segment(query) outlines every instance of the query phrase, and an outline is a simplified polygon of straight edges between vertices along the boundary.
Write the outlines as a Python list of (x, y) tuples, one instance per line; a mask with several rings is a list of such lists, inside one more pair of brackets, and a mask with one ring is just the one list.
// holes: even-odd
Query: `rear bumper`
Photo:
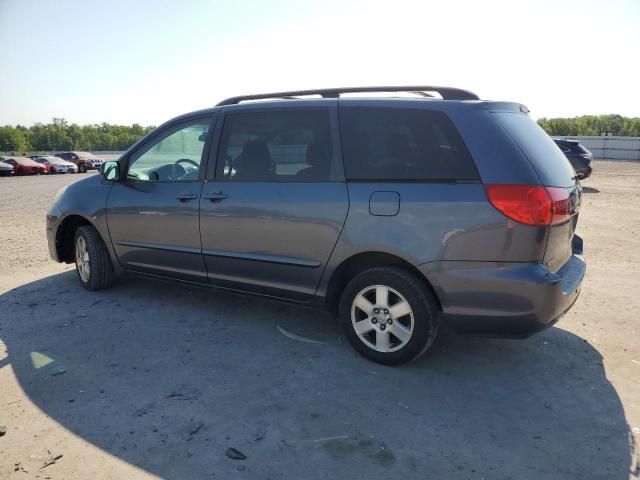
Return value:
[(591, 164), (591, 160), (586, 160), (579, 156), (572, 156), (574, 155), (568, 157), (577, 175), (579, 175), (580, 179), (585, 179), (591, 176), (592, 170)]
[(592, 174), (593, 169), (592, 168), (591, 166), (588, 166), (586, 169), (581, 172), (578, 172), (580, 176), (580, 179), (583, 180), (590, 177)]
[(582, 239), (574, 234), (573, 255), (555, 274), (539, 263), (455, 262), (449, 261), (428, 263), (418, 267), (431, 282), (441, 302), (444, 321), (460, 333), (510, 337), (527, 337), (554, 324), (569, 310), (578, 298), (586, 269), (582, 248)]

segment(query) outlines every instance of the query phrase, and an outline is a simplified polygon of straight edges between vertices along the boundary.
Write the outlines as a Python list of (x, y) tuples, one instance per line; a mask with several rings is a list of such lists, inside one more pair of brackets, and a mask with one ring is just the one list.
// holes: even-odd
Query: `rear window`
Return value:
[(584, 153), (589, 153), (587, 149), (582, 146), (579, 142), (575, 141), (568, 141), (566, 140), (562, 142), (556, 142), (561, 149), (565, 152), (574, 152), (579, 154)]
[(422, 180), (435, 181), (478, 180), (479, 176), (474, 163), (460, 135), (448, 117), (442, 112), (418, 109), (361, 107), (340, 107), (340, 126), (344, 159), (347, 180), (409, 180), (418, 181)]
[(494, 112), (498, 122), (519, 147), (532, 165), (544, 186), (569, 187), (575, 184), (573, 167), (562, 151), (540, 126), (527, 115), (520, 113)]
[(579, 153), (584, 153), (588, 154), (591, 153), (590, 151), (581, 144), (578, 143), (575, 147), (575, 150)]

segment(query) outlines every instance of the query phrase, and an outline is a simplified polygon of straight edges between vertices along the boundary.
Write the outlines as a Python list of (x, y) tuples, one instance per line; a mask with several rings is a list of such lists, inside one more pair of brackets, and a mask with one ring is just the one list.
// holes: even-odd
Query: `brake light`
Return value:
[(551, 206), (551, 200), (545, 188), (541, 186), (519, 185), (505, 185), (495, 184), (484, 186), (490, 203), (499, 211), (512, 220), (529, 225), (546, 225), (550, 224), (552, 215)]
[(536, 185), (512, 185), (493, 184), (484, 186), (490, 202), (496, 209), (509, 218), (523, 224), (530, 225), (549, 225), (563, 222), (572, 216), (573, 212), (569, 192), (566, 188), (547, 187)]
[(574, 212), (569, 190), (565, 188), (553, 187), (547, 187), (546, 189), (550, 196), (552, 204), (552, 219), (551, 223), (554, 224), (561, 223), (570, 218)]

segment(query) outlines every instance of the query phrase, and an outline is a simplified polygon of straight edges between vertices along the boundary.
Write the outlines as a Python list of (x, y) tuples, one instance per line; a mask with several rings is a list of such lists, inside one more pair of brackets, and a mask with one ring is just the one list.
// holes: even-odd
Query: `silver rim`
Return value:
[(86, 241), (83, 236), (78, 236), (76, 243), (75, 255), (76, 261), (76, 267), (81, 279), (85, 283), (89, 281), (90, 273), (90, 268), (89, 255)]
[(362, 342), (369, 347), (380, 352), (393, 352), (401, 349), (410, 341), (414, 328), (414, 316), (409, 302), (397, 291), (384, 285), (374, 285), (365, 288), (356, 295), (351, 308), (351, 317), (354, 330)]

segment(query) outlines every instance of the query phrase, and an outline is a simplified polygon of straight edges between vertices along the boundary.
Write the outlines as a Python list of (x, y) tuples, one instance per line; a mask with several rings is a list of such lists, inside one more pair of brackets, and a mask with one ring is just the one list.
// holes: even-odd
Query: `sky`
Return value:
[(529, 107), (533, 118), (613, 113), (640, 117), (640, 0), (548, 0), (344, 1), (249, 1), (184, 0), (178, 1), (0, 0), (0, 125), (30, 125), (60, 116), (75, 124), (108, 123), (156, 125), (182, 113), (208, 107), (229, 96), (275, 91), (343, 86), (424, 84), (461, 87), (476, 92), (482, 99), (518, 101)]

